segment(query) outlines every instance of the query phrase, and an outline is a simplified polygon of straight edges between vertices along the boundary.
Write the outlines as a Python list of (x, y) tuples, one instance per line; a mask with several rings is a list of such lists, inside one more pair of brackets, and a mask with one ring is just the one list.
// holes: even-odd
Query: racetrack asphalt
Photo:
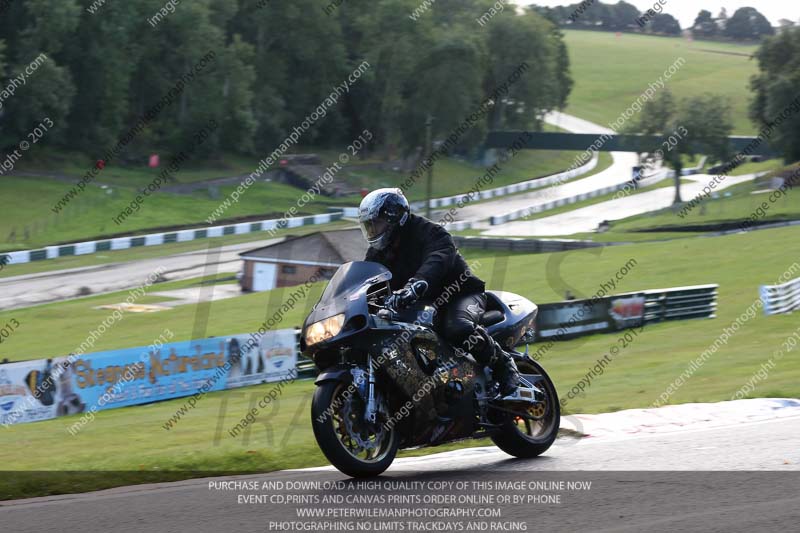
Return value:
[[(800, 416), (733, 424), (728, 426), (625, 437), (620, 439), (561, 439), (542, 457), (528, 460), (515, 459), (494, 448), (478, 448), (398, 460), (379, 480), (385, 488), (351, 480), (330, 468), (132, 486), (90, 493), (0, 502), (0, 525), (7, 532), (149, 532), (182, 531), (218, 533), (224, 531), (277, 531), (290, 525), (290, 530), (329, 531), (346, 523), (369, 521), (371, 530), (402, 531), (456, 531), (481, 522), (489, 530), (562, 531), (796, 531), (800, 518)], [(423, 509), (469, 509), (498, 508), (499, 518), (440, 518), (433, 510), (434, 518), (413, 518), (391, 523), (388, 518), (298, 518), (300, 507), (354, 513), (376, 505), (280, 503), (250, 500), (248, 495), (314, 497), (318, 503), (324, 495), (348, 498), (353, 494), (433, 494), (446, 499), (468, 494), (513, 494), (541, 498), (531, 503), (462, 504), (453, 502), (428, 505), (381, 505), (376, 507)], [(440, 488), (441, 483), (504, 482), (583, 482), (585, 490), (497, 490), (472, 486), (468, 491)], [(220, 481), (272, 482), (271, 488), (251, 490), (225, 490)], [(422, 489), (406, 488), (399, 483), (419, 483)]]

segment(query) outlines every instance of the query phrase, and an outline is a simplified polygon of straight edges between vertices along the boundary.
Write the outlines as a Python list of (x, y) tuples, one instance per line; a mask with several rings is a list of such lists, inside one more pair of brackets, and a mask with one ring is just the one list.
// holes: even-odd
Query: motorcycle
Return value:
[(514, 359), (521, 373), (521, 384), (513, 395), (502, 397), (491, 373), (467, 353), (448, 344), (435, 332), (436, 309), (423, 301), (401, 311), (388, 308), (385, 300), (390, 294), (391, 272), (379, 263), (361, 261), (344, 264), (337, 270), (304, 324), (300, 340), (302, 353), (313, 360), (319, 371), (311, 407), (313, 432), (320, 448), (334, 467), (352, 477), (376, 476), (388, 469), (399, 449), (438, 445), (463, 439), (488, 437), (501, 449), (514, 457), (531, 458), (542, 454), (554, 443), (560, 423), (560, 407), (555, 387), (544, 369), (526, 354), (514, 350), (518, 344), (531, 339), (538, 307), (527, 299), (509, 292), (487, 291), (487, 309), (480, 322)]

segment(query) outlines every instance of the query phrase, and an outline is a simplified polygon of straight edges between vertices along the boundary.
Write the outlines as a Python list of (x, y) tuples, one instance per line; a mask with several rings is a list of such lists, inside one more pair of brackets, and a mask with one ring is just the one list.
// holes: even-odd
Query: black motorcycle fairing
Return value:
[[(320, 299), (304, 322), (300, 339), (301, 351), (306, 352), (310, 355), (343, 339), (358, 333), (369, 327), (370, 317), (367, 296), (370, 289), (379, 284), (387, 284), (392, 276), (390, 270), (378, 263), (360, 261), (343, 264), (337, 271), (328, 284)], [(306, 345), (306, 330), (310, 325), (339, 314), (345, 314), (344, 325), (339, 335), (311, 346)]]
[(487, 291), (487, 312), (494, 310), (500, 311), (503, 316), (502, 320), (488, 326), (487, 331), (497, 342), (507, 350), (513, 350), (517, 344), (535, 324), (536, 317), (538, 313), (538, 306), (526, 298), (513, 293), (502, 291)]
[(318, 375), (315, 380), (315, 385), (318, 385), (327, 381), (341, 381), (348, 384), (353, 382), (354, 380), (351, 370), (353, 366), (349, 365), (340, 364), (329, 367)]

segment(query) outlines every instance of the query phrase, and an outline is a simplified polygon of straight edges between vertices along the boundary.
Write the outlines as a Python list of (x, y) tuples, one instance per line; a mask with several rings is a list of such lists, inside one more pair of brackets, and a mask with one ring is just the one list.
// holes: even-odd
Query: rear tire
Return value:
[(544, 379), (538, 383), (544, 387), (549, 404), (547, 407), (553, 411), (548, 413), (546, 425), (542, 429), (541, 435), (532, 436), (522, 433), (512, 414), (502, 413), (502, 428), (499, 433), (491, 437), (496, 446), (508, 454), (520, 458), (534, 458), (545, 452), (553, 443), (557, 436), (560, 424), (560, 407), (555, 387), (547, 372), (537, 362), (527, 359), (515, 361), (521, 374), (540, 374)]
[(323, 453), (333, 466), (343, 473), (352, 477), (374, 477), (384, 472), (392, 463), (396, 455), (399, 445), (397, 431), (393, 428), (389, 430), (387, 447), (376, 460), (363, 460), (353, 455), (345, 446), (337, 432), (336, 425), (336, 415), (331, 415), (329, 410), (343, 390), (347, 388), (348, 384), (338, 381), (323, 382), (318, 386), (313, 396), (311, 410), (313, 431), (318, 444)]

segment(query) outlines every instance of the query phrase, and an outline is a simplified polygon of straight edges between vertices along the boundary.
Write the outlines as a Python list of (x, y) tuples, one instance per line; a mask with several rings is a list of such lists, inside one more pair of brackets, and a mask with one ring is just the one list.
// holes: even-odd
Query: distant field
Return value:
[(650, 83), (654, 83), (680, 56), (687, 61), (667, 83), (674, 95), (680, 98), (709, 92), (729, 97), (732, 102), (735, 134), (754, 134), (755, 130), (747, 117), (747, 107), (750, 96), (749, 79), (757, 70), (756, 61), (747, 57), (756, 50), (757, 46), (701, 41), (690, 42), (681, 37), (662, 37), (587, 31), (565, 31), (570, 56), (572, 75), (575, 83), (566, 112), (604, 125), (616, 120), (642, 93)]
[[(718, 282), (720, 290), (717, 318), (649, 325), (623, 350), (585, 392), (568, 403), (568, 412), (602, 412), (650, 406), (680, 374), (758, 299), (758, 284), (771, 283), (800, 258), (800, 228), (786, 228), (709, 239), (689, 239), (541, 255), (497, 255), (493, 253), (467, 253), (471, 261), (480, 261), (477, 270), (492, 288), (505, 288), (542, 302), (559, 300), (567, 289), (579, 296), (591, 296), (633, 258), (637, 262), (612, 292)], [(0, 462), (19, 470), (126, 471), (112, 476), (87, 473), (77, 486), (56, 479), (14, 486), (13, 476), (0, 483), (0, 499), (3, 494), (38, 494), (113, 486), (137, 481), (140, 472), (148, 472), (152, 480), (191, 477), (202, 471), (261, 471), (325, 464), (313, 440), (308, 418), (311, 383), (302, 382), (285, 389), (278, 408), (259, 419), (249, 442), (229, 437), (224, 431), (245, 413), (252, 394), (266, 393), (270, 385), (210, 394), (170, 432), (161, 426), (185, 400), (105, 411), (74, 438), (65, 432), (77, 416), (14, 426), (0, 432)], [(757, 312), (671, 396), (670, 403), (723, 401), (731, 398), (799, 326), (793, 315), (766, 317)], [(119, 294), (0, 313), (0, 323), (15, 317), (22, 326), (3, 344), (5, 356), (20, 360), (68, 354), (105, 315), (91, 307), (122, 298)], [(620, 347), (617, 334), (601, 334), (556, 344), (542, 359), (563, 397), (612, 346)], [(189, 339), (198, 310), (196, 306), (186, 306), (169, 311), (144, 315), (128, 315), (102, 338), (97, 348), (127, 347), (147, 344), (168, 326), (175, 334), (175, 340)], [(206, 335), (250, 331), (283, 302), (281, 294), (259, 293), (212, 303)], [(785, 357), (751, 395), (758, 397), (797, 397), (800, 393), (800, 366)], [(307, 306), (299, 305), (279, 327), (299, 325)], [(231, 399), (223, 411), (222, 398)]]

